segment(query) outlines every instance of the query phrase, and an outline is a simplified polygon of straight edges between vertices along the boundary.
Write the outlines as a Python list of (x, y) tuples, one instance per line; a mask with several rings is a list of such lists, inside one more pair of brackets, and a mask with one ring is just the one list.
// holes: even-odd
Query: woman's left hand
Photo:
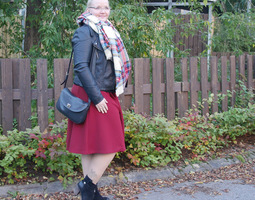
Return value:
[(105, 113), (107, 113), (108, 109), (107, 103), (108, 103), (106, 99), (104, 98), (101, 102), (96, 105), (95, 105), (98, 111), (104, 114)]

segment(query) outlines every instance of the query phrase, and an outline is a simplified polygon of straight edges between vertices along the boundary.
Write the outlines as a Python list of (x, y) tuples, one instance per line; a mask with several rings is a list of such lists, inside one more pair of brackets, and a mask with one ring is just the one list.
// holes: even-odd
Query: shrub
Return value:
[(176, 126), (172, 123), (169, 123), (166, 118), (159, 115), (151, 118), (147, 118), (141, 115), (128, 111), (124, 113), (125, 129), (125, 137), (127, 150), (126, 151), (127, 156), (134, 165), (143, 166), (163, 166), (167, 164), (171, 161), (176, 161), (180, 159), (181, 155), (181, 144), (174, 141), (176, 131), (175, 130)]
[(231, 140), (235, 140), (237, 136), (242, 136), (248, 133), (253, 134), (254, 134), (255, 128), (255, 104), (251, 104), (249, 103), (247, 108), (233, 108), (225, 112), (221, 113), (216, 113), (215, 116), (216, 123), (218, 124), (218, 132), (226, 137), (230, 137)]
[[(1, 159), (0, 164), (0, 174), (6, 173), (9, 183), (14, 183), (14, 179), (21, 179), (27, 177), (28, 174), (26, 170), (28, 170), (27, 161), (28, 161), (34, 165), (34, 170), (52, 174), (53, 173), (58, 173), (58, 179), (65, 184), (73, 180), (71, 177), (75, 176), (77, 172), (80, 168), (80, 156), (76, 154), (72, 154), (67, 151), (65, 143), (66, 141), (66, 134), (65, 134), (67, 126), (67, 119), (61, 123), (56, 124), (50, 126), (49, 132), (45, 133), (40, 133), (38, 126), (32, 129), (28, 129), (25, 131), (20, 131), (20, 132), (16, 130), (8, 132), (7, 136), (1, 136), (0, 147), (1, 151), (0, 152)], [(59, 134), (62, 133), (63, 135)]]

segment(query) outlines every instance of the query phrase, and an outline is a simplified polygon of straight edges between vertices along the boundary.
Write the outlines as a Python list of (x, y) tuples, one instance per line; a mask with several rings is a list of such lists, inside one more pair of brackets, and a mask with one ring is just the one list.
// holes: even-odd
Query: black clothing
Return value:
[[(74, 80), (74, 84), (78, 85), (83, 87), (88, 96), (95, 105), (101, 102), (104, 98), (100, 91), (115, 92), (116, 82), (115, 72), (113, 63), (111, 60), (107, 60), (103, 49), (99, 39), (99, 35), (95, 32), (89, 26), (84, 24), (84, 25), (78, 28), (75, 32), (72, 40), (72, 44), (74, 52), (74, 71), (75, 75)], [(91, 70), (90, 67), (90, 62), (96, 62), (95, 68)]]

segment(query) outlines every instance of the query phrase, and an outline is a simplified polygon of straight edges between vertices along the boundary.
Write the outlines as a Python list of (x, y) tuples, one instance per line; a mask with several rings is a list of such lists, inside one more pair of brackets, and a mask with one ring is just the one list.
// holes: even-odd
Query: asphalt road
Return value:
[(196, 200), (251, 200), (255, 200), (255, 185), (251, 184), (246, 184), (241, 180), (215, 180), (217, 181), (207, 183), (191, 182), (187, 182), (175, 184), (170, 187), (155, 187), (150, 191), (144, 191), (136, 196), (139, 200)]

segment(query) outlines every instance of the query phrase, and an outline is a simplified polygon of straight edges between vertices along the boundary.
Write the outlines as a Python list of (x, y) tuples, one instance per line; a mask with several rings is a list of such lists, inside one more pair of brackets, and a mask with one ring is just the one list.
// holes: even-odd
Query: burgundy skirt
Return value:
[[(124, 131), (124, 124), (122, 112), (120, 104), (118, 98), (116, 94), (107, 92), (101, 91), (102, 94), (107, 101), (108, 108), (108, 112), (104, 114), (100, 113), (92, 102), (91, 103), (85, 122), (81, 124), (76, 124), (69, 120), (68, 119), (67, 140), (66, 139), (67, 146), (67, 150), (72, 153), (83, 154), (105, 154), (117, 152), (122, 152), (126, 150), (125, 146)], [(73, 85), (72, 89), (72, 93), (87, 102), (88, 97), (85, 91), (81, 86)]]

